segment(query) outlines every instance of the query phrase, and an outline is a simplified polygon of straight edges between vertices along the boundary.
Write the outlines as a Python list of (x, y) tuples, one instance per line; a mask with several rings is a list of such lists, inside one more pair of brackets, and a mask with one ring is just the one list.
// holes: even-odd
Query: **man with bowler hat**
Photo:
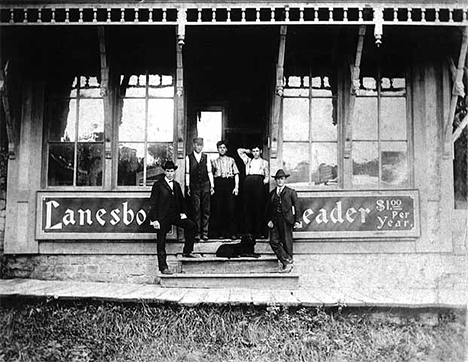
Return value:
[(211, 164), (208, 159), (208, 155), (202, 152), (203, 148), (203, 138), (193, 138), (193, 152), (186, 156), (186, 181), (187, 193), (190, 198), (191, 203), (194, 214), (194, 220), (197, 227), (194, 240), (198, 241), (202, 238), (208, 241), (208, 235), (210, 212), (210, 197), (214, 192), (214, 183)]
[(266, 215), (268, 221), (267, 225), (270, 229), (270, 245), (277, 257), (280, 265), (280, 272), (287, 273), (293, 269), (293, 228), (300, 228), (300, 206), (296, 191), (286, 186), (286, 178), (290, 176), (284, 172), (281, 168), (276, 173), (274, 177), (277, 186), (270, 194), (267, 202)]
[(164, 173), (164, 179), (154, 183), (151, 191), (150, 202), (151, 208), (149, 214), (150, 225), (156, 229), (157, 237), (157, 249), (158, 267), (162, 274), (172, 274), (168, 267), (166, 260), (166, 235), (173, 224), (184, 229), (185, 241), (183, 252), (183, 257), (198, 257), (193, 254), (194, 241), (194, 237), (196, 226), (194, 222), (187, 218), (185, 211), (185, 203), (180, 184), (174, 180), (175, 172), (178, 168), (171, 159), (162, 166)]

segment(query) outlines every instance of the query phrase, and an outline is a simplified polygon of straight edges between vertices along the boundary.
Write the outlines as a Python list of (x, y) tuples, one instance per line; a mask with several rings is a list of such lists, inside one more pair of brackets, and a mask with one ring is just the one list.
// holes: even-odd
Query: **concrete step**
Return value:
[(299, 284), (299, 275), (293, 272), (289, 273), (263, 273), (241, 274), (202, 274), (182, 273), (170, 275), (161, 275), (161, 286), (165, 287), (186, 288), (242, 288), (282, 290), (293, 290), (298, 288)]
[(276, 257), (270, 256), (262, 256), (259, 258), (248, 257), (228, 258), (223, 258), (210, 256), (206, 256), (201, 258), (180, 258), (181, 265), (180, 270), (182, 273), (195, 274), (241, 274), (264, 273), (278, 273), (278, 265)]

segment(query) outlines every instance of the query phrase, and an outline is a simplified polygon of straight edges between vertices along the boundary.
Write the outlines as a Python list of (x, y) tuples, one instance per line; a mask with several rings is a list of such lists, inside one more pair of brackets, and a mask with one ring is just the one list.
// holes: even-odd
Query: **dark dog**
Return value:
[(254, 249), (256, 241), (253, 237), (249, 235), (244, 235), (246, 236), (242, 236), (240, 243), (226, 244), (221, 245), (216, 252), (217, 257), (233, 258), (244, 257), (253, 257), (258, 258), (261, 254), (255, 253)]

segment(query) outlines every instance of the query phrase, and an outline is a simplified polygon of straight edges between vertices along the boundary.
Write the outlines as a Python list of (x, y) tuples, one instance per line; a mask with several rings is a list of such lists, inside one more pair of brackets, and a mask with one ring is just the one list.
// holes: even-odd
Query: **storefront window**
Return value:
[(409, 187), (408, 148), (407, 115), (406, 100), (406, 80), (403, 74), (394, 74), (391, 78), (381, 74), (382, 69), (378, 68), (374, 77), (368, 73), (361, 77), (356, 96), (353, 121), (353, 185), (358, 188), (384, 188)]
[(121, 100), (121, 114), (118, 133), (119, 158), (118, 163), (118, 185), (125, 186), (144, 186), (151, 185), (163, 172), (161, 166), (165, 161), (173, 158), (174, 110), (174, 79), (172, 75), (146, 73), (137, 75), (122, 75), (120, 81), (120, 89), (124, 89)]
[(338, 170), (337, 162), (338, 146), (338, 135), (336, 117), (336, 91), (332, 90), (331, 77), (327, 75), (315, 75), (311, 73), (307, 76), (300, 76), (292, 75), (285, 78), (285, 84), (282, 114), (283, 148), (283, 168), (291, 175), (288, 181), (298, 186), (331, 186), (337, 184)]
[(46, 109), (46, 117), (48, 124), (48, 135), (47, 151), (48, 161), (47, 182), (48, 186), (102, 186), (103, 175), (102, 170), (102, 163), (104, 139), (104, 117), (103, 100), (100, 94), (100, 83), (96, 76), (90, 75), (82, 75), (69, 78), (69, 88), (53, 87), (50, 91), (49, 98)]

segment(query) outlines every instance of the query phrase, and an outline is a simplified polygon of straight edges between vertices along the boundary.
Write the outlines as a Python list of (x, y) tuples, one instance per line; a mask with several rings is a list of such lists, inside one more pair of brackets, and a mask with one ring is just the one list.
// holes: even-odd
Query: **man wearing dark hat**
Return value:
[(152, 189), (150, 198), (151, 208), (149, 215), (150, 224), (156, 229), (157, 235), (157, 247), (158, 267), (162, 274), (172, 274), (168, 267), (166, 260), (166, 251), (165, 247), (166, 241), (166, 235), (173, 225), (184, 228), (185, 238), (185, 242), (183, 252), (183, 257), (198, 257), (193, 254), (194, 236), (196, 227), (195, 223), (187, 218), (185, 211), (185, 206), (183, 194), (179, 183), (174, 180), (175, 172), (178, 168), (171, 159), (162, 166), (165, 175), (163, 179), (154, 183)]
[(293, 228), (300, 227), (300, 218), (299, 202), (296, 191), (290, 188), (285, 185), (286, 179), (289, 175), (284, 172), (281, 168), (276, 173), (274, 177), (277, 186), (270, 194), (268, 199), (266, 213), (267, 220), (269, 220), (267, 224), (270, 229), (270, 245), (279, 260), (280, 266), (280, 272), (287, 273), (293, 269)]
[(194, 214), (194, 220), (197, 226), (194, 240), (198, 241), (202, 238), (208, 241), (208, 235), (210, 212), (210, 200), (211, 196), (214, 192), (214, 184), (211, 164), (206, 154), (202, 152), (203, 148), (203, 138), (193, 138), (193, 152), (186, 156), (186, 181), (187, 193), (190, 197), (191, 204)]

